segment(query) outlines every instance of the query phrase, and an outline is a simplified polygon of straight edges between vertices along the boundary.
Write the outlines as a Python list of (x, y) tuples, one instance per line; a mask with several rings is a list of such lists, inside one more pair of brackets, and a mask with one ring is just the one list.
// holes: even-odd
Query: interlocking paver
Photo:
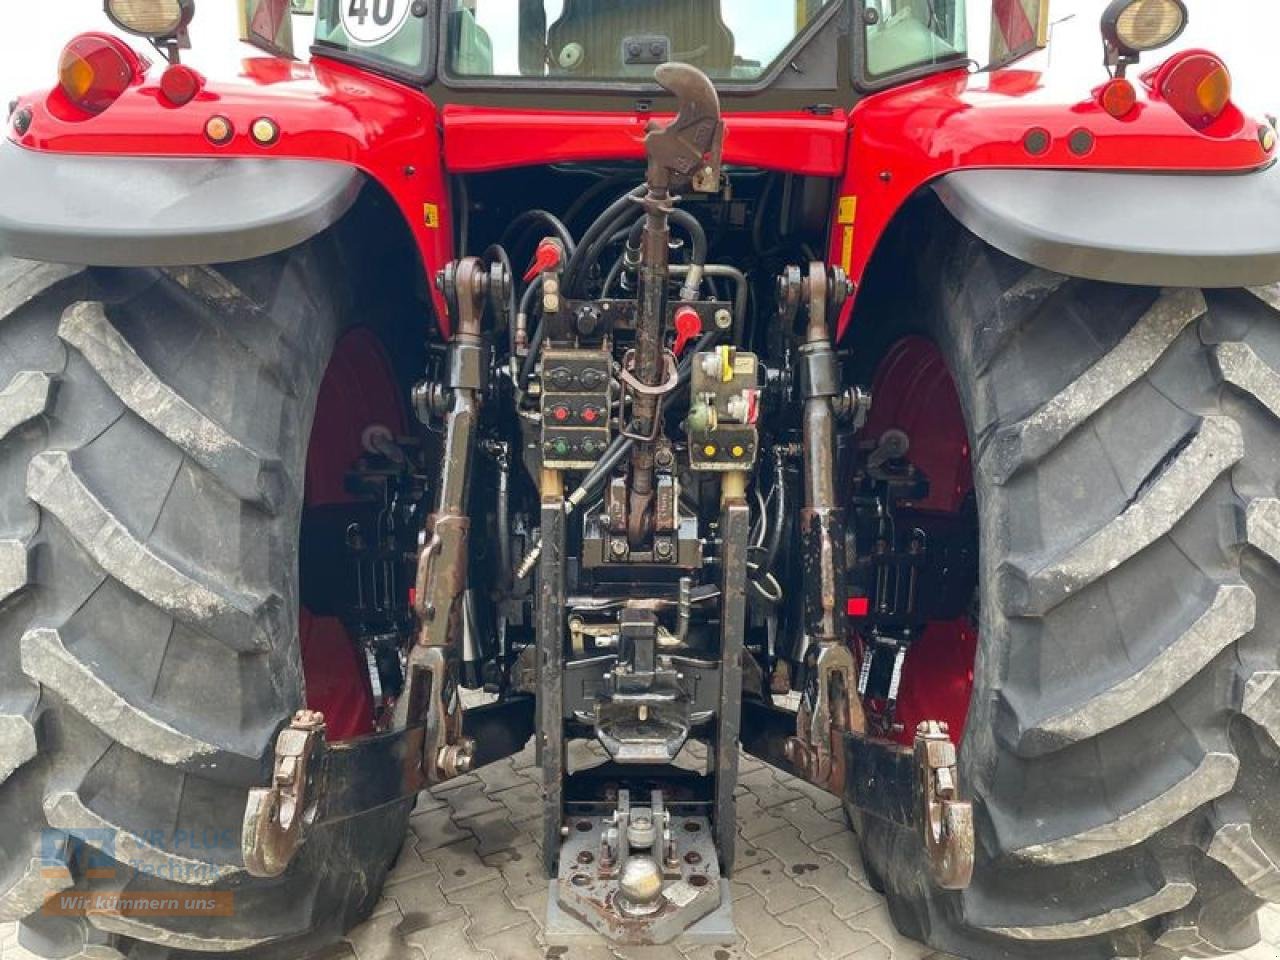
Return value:
[(746, 840), (752, 840), (786, 826), (788, 822), (774, 811), (763, 808), (758, 797), (749, 791), (745, 791), (736, 798), (739, 815), (739, 833)]
[(531, 843), (526, 843), (520, 846), (505, 850), (484, 858), (486, 864), (499, 870), (505, 882), (507, 893), (514, 898), (538, 890), (545, 890), (547, 883), (539, 848)]
[(806, 939), (803, 932), (779, 922), (765, 910), (764, 898), (754, 892), (750, 895), (734, 902), (735, 920), (739, 931), (746, 940), (746, 947), (751, 956), (758, 957), (796, 941)]
[(528, 770), (518, 770), (510, 760), (506, 760), (488, 765), (477, 770), (476, 774), (482, 782), (487, 793), (495, 794), (507, 789), (530, 782)]
[(410, 818), (409, 827), (417, 839), (416, 847), (420, 854), (424, 854), (438, 847), (446, 846), (461, 840), (474, 837), (470, 831), (454, 822), (450, 808), (446, 806), (423, 813), (416, 813)]
[(754, 891), (763, 897), (766, 910), (774, 916), (817, 898), (821, 895), (814, 889), (800, 886), (788, 872), (782, 862), (772, 857), (748, 868), (735, 871), (736, 880), (751, 887)]
[(517, 823), (531, 818), (540, 820), (542, 812), (542, 788), (537, 782), (525, 781), (518, 785), (493, 795), (493, 799), (503, 805), (512, 821)]
[(403, 929), (407, 932), (423, 929), (464, 916), (464, 911), (446, 900), (442, 887), (442, 877), (437, 867), (433, 864), (428, 875), (420, 876), (411, 880), (391, 884), (384, 888), (383, 902), (396, 905), (404, 919)]
[(467, 931), (473, 942), (512, 927), (528, 923), (529, 918), (524, 912), (519, 910), (504, 896), (505, 882), (499, 873), (482, 883), (461, 889), (447, 895), (449, 902), (456, 906), (462, 907), (470, 921)]
[(426, 960), (424, 951), (405, 940), (402, 928), (403, 917), (397, 909), (373, 918), (354, 930), (347, 936), (346, 941), (358, 960)]
[(524, 836), (510, 820), (505, 809), (499, 808), (465, 821), (466, 826), (477, 839), (477, 854), (483, 858), (500, 851), (507, 850), (524, 842)]
[(886, 906), (881, 898), (875, 897), (875, 906), (847, 920), (847, 924), (857, 930), (864, 931), (872, 935), (886, 947), (885, 957), (891, 957), (895, 960), (922, 960), (933, 955), (928, 947), (901, 936), (894, 927)]
[(472, 839), (436, 849), (430, 854), (439, 868), (441, 877), (441, 888), (446, 896), (455, 891), (484, 882), (492, 877), (493, 873), (480, 859), (476, 851), (476, 842)]
[(446, 799), (455, 821), (461, 825), (472, 818), (502, 810), (502, 805), (495, 800), (485, 791), (483, 782), (478, 780), (446, 795)]
[(796, 790), (780, 779), (771, 767), (762, 767), (756, 770), (740, 774), (739, 783), (759, 799), (762, 807), (769, 808), (797, 799), (802, 795)]
[[(464, 916), (447, 922), (406, 935), (405, 940), (423, 954), (427, 960), (498, 960), (493, 953), (481, 949), (473, 943), (467, 933), (468, 919)], [(420, 955), (416, 955), (413, 960), (421, 960)], [(501, 960), (510, 960), (509, 956)], [(539, 956), (531, 953), (530, 957)]]
[(819, 960), (838, 960), (879, 941), (868, 932), (852, 928), (836, 915), (829, 901), (820, 898), (781, 914), (776, 918), (780, 923), (800, 929), (811, 943), (805, 945), (815, 952)]
[(817, 808), (810, 798), (802, 796), (796, 799), (788, 801), (770, 810), (772, 815), (795, 827), (798, 831), (802, 840), (810, 846), (823, 839), (846, 830), (844, 823), (833, 820)]

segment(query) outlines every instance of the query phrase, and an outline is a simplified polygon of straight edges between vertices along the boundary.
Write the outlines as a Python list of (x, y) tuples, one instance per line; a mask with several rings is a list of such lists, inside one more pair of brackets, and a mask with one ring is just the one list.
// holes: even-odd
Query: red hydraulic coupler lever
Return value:
[(563, 251), (560, 242), (551, 238), (545, 238), (539, 242), (533, 263), (527, 271), (523, 278), (526, 283), (531, 281), (540, 274), (560, 267), (563, 259)]
[(702, 331), (702, 321), (697, 311), (693, 307), (683, 306), (676, 311), (674, 319), (676, 332), (676, 336), (672, 352), (678, 357), (682, 354), (688, 343), (696, 338)]

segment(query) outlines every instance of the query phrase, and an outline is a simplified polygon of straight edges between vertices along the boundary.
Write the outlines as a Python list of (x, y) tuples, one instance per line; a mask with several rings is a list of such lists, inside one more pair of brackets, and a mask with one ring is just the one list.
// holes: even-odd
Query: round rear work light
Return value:
[(116, 101), (135, 80), (141, 67), (139, 59), (128, 46), (118, 39), (109, 35), (93, 33), (75, 37), (63, 50), (59, 64), (59, 80), (62, 91), (74, 105), (90, 113), (100, 113)]
[(1188, 21), (1188, 11), (1182, 0), (1113, 0), (1104, 13), (1102, 20), (1103, 34), (1108, 43), (1125, 55), (1134, 55), (1163, 47), (1174, 41), (1186, 28)]
[(112, 22), (127, 32), (153, 39), (163, 39), (176, 36), (189, 24), (194, 14), (194, 0), (105, 0), (105, 12)]

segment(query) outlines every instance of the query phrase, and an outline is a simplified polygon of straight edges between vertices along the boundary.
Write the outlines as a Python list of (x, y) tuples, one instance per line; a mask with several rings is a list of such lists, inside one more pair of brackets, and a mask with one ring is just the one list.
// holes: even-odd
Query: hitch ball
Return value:
[(629, 916), (646, 916), (657, 912), (661, 906), (663, 876), (658, 864), (651, 856), (633, 855), (627, 859), (619, 883), (619, 906), (622, 912)]

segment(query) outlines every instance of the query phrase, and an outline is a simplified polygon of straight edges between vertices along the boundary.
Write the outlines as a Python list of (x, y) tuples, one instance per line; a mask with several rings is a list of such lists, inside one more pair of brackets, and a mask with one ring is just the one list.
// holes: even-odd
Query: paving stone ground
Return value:
[[(896, 934), (882, 899), (868, 887), (837, 799), (744, 756), (738, 796), (739, 865), (732, 884), (739, 941), (726, 947), (684, 945), (626, 948), (599, 944), (549, 949), (542, 938), (548, 890), (540, 866), (540, 805), (531, 750), (425, 793), (411, 821), (411, 833), (372, 919), (315, 960), (758, 960), (950, 960)], [(1262, 919), (1265, 942), (1237, 960), (1280, 960), (1280, 910), (1267, 910)], [(17, 944), (13, 927), (0, 925), (0, 960), (31, 960)]]

